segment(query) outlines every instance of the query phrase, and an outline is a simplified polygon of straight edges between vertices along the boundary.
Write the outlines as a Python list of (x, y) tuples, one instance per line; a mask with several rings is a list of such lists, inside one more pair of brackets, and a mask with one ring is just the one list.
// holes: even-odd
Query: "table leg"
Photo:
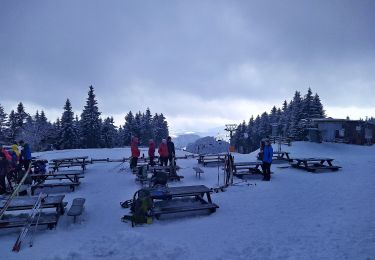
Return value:
[(61, 215), (64, 215), (64, 211), (65, 211), (63, 202), (62, 202), (58, 204), (56, 208), (57, 213)]
[(211, 203), (212, 203), (211, 196), (210, 197), (210, 192), (207, 192), (206, 194), (208, 202)]

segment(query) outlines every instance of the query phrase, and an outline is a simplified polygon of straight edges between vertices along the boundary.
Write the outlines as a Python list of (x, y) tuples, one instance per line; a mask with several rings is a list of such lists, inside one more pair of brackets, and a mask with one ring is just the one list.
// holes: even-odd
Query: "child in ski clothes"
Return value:
[(31, 150), (29, 146), (30, 145), (26, 143), (22, 140), (19, 142), (22, 148), (21, 153), (20, 160), (20, 162), (24, 167), (27, 172), (30, 163), (32, 159)]
[(150, 164), (151, 166), (155, 165), (154, 161), (155, 155), (155, 143), (152, 138), (151, 140), (150, 138), (149, 142), (149, 146), (148, 155), (150, 160)]
[(268, 139), (265, 141), (265, 145), (263, 153), (263, 173), (264, 175), (263, 180), (266, 181), (270, 181), (271, 175), (271, 168), (273, 153), (273, 149), (271, 145), (269, 140)]
[(166, 139), (162, 139), (162, 143), (159, 146), (158, 152), (160, 156), (160, 162), (161, 166), (167, 166), (168, 162), (168, 159), (169, 155), (167, 143)]
[(169, 162), (169, 165), (172, 165), (173, 158), (175, 157), (175, 148), (174, 144), (171, 140), (171, 138), (172, 137), (168, 136), (167, 141), (167, 145), (169, 154), (168, 158)]
[(14, 143), (12, 146), (12, 151), (16, 154), (17, 158), (17, 162), (19, 161), (20, 157), (19, 147), (17, 143)]
[(1, 150), (0, 148), (2, 154), (5, 156), (6, 160), (10, 162), (11, 160), (12, 162), (12, 157), (11, 155), (6, 149), (1, 146)]
[(138, 157), (140, 156), (140, 152), (138, 148), (138, 139), (137, 137), (133, 137), (132, 139), (131, 146), (131, 159), (130, 168), (132, 169), (136, 167), (137, 165)]

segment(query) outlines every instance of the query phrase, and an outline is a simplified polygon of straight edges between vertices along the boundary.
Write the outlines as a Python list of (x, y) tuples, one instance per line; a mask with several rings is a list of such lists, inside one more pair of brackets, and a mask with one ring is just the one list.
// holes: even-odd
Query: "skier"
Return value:
[(169, 165), (172, 165), (173, 163), (173, 159), (175, 156), (175, 148), (174, 144), (171, 140), (171, 138), (172, 137), (168, 136), (167, 141), (167, 143), (169, 155), (168, 154)]
[(137, 137), (133, 137), (132, 139), (131, 146), (131, 159), (130, 168), (132, 169), (136, 167), (137, 167), (138, 157), (140, 156), (140, 152), (138, 148), (138, 139)]
[(148, 154), (150, 161), (150, 165), (153, 166), (155, 165), (154, 159), (155, 157), (155, 143), (153, 139), (150, 139), (149, 142), (149, 147)]
[(0, 149), (4, 156), (5, 156), (6, 160), (11, 161), (12, 161), (12, 157), (10, 153), (1, 145), (0, 144)]
[(263, 163), (262, 167), (264, 178), (263, 176), (263, 181), (270, 181), (271, 175), (271, 168), (273, 153), (273, 149), (270, 143), (270, 141), (271, 140), (267, 139), (265, 140), (265, 144), (263, 152), (263, 160), (262, 158)]
[(25, 171), (27, 171), (30, 163), (32, 159), (31, 150), (29, 144), (24, 142), (22, 139), (20, 142), (19, 142), (22, 148), (21, 153), (20, 159), (20, 163), (25, 169)]
[(12, 151), (16, 154), (17, 158), (17, 163), (19, 160), (20, 156), (19, 147), (16, 141), (11, 147), (12, 147)]
[(158, 152), (160, 156), (160, 165), (163, 166), (167, 166), (168, 162), (169, 153), (168, 150), (167, 141), (166, 139), (162, 139), (162, 143), (159, 146)]

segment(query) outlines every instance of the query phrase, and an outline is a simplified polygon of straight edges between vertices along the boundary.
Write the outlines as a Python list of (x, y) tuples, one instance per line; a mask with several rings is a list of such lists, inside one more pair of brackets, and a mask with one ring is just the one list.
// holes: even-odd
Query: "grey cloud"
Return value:
[[(374, 43), (375, 1), (289, 1), (39, 1), (27, 2), (1, 1), (0, 9), (0, 89), (13, 89), (2, 93), (2, 100), (28, 100), (44, 107), (61, 108), (68, 96), (72, 101), (73, 108), (79, 111), (83, 106), (89, 84), (95, 86), (101, 110), (106, 114), (117, 114), (132, 110), (143, 110), (148, 106), (155, 112), (186, 115), (191, 112), (172, 98), (184, 96), (211, 101), (226, 99), (236, 100), (246, 98), (249, 102), (263, 100), (280, 106), (283, 99), (291, 98), (295, 90), (306, 91), (309, 86), (320, 94), (324, 102), (332, 106), (340, 106), (350, 103), (357, 106), (372, 106), (369, 98), (375, 94), (373, 69), (375, 54)], [(163, 101), (171, 105), (163, 106)]]

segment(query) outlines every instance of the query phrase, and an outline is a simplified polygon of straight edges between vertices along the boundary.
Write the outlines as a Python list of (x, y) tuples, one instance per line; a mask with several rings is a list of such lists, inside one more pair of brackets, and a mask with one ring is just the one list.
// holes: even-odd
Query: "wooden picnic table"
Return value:
[[(65, 210), (66, 202), (63, 202), (65, 195), (57, 195), (55, 196), (48, 196), (42, 201), (41, 208), (56, 208), (56, 213), (42, 213), (38, 218), (38, 224), (36, 220), (30, 224), (33, 226), (37, 225), (47, 225), (49, 229), (51, 229), (56, 226), (60, 215), (63, 215)], [(38, 195), (33, 197), (17, 197), (12, 200), (6, 212), (11, 211), (28, 211), (32, 209), (38, 199)], [(5, 215), (0, 221), (0, 228), (6, 228), (23, 227), (27, 223), (29, 214), (21, 214), (16, 215), (10, 214)], [(5, 203), (5, 200), (0, 200), (0, 208), (4, 207)]]
[(317, 170), (321, 170), (328, 169), (334, 171), (336, 171), (342, 167), (338, 166), (334, 166), (331, 162), (335, 159), (329, 158), (292, 158), (297, 162), (291, 164), (293, 168), (298, 168), (306, 170), (310, 172), (314, 172)]
[(86, 161), (88, 158), (88, 156), (81, 156), (79, 157), (74, 157), (64, 158), (52, 159), (50, 163), (53, 169), (53, 171), (57, 171), (60, 169), (58, 168), (67, 167), (72, 167), (77, 166), (81, 167), (83, 172), (84, 172), (86, 168), (86, 164), (90, 163), (87, 161)]
[[(218, 206), (212, 202), (210, 194), (212, 190), (203, 185), (197, 185), (193, 186), (168, 187), (162, 192), (158, 189), (150, 189), (150, 195), (154, 202), (154, 207), (151, 213), (157, 218), (164, 214), (178, 213), (183, 212), (205, 210), (209, 210), (211, 213), (216, 211)], [(206, 195), (207, 200), (203, 199)]]
[[(38, 196), (34, 196), (32, 197), (19, 197), (13, 198), (8, 208), (7, 207), (7, 211), (11, 211), (28, 210), (32, 209), (38, 198)], [(52, 196), (48, 195), (44, 200), (41, 207), (44, 208), (56, 208), (56, 212), (60, 215), (64, 214), (66, 204), (63, 201), (65, 195), (54, 195)], [(4, 207), (6, 200), (0, 200), (0, 209)]]
[(203, 164), (203, 166), (205, 166), (210, 163), (224, 163), (226, 154), (204, 154), (206, 155), (200, 154), (197, 160), (199, 164)]
[(177, 171), (181, 168), (177, 165), (173, 166), (175, 167), (169, 166), (163, 166), (157, 165), (153, 166), (147, 165), (140, 166), (138, 164), (135, 172), (136, 176), (136, 181), (138, 181), (143, 187), (143, 185), (147, 185), (151, 186), (153, 185), (152, 181), (152, 177), (148, 177), (152, 172), (152, 176), (156, 176), (154, 175), (161, 172), (164, 173), (168, 176), (168, 181), (181, 181), (179, 180), (185, 177), (183, 176), (177, 175)]
[(273, 160), (284, 160), (289, 162), (293, 161), (292, 160), (289, 155), (290, 154), (289, 152), (281, 151), (280, 152), (276, 151), (277, 152), (273, 152)]
[(61, 172), (55, 172), (43, 174), (32, 174), (30, 175), (35, 184), (40, 184), (45, 182), (45, 180), (68, 180), (71, 182), (75, 183), (79, 182), (80, 177), (81, 178), (84, 178), (84, 176), (82, 173), (82, 172), (73, 171), (69, 172), (68, 171), (65, 171)]
[(235, 175), (240, 173), (241, 172), (243, 173), (245, 169), (245, 173), (254, 174), (262, 174), (262, 171), (258, 168), (263, 165), (262, 161), (254, 161), (252, 162), (241, 162), (233, 163), (233, 170)]

